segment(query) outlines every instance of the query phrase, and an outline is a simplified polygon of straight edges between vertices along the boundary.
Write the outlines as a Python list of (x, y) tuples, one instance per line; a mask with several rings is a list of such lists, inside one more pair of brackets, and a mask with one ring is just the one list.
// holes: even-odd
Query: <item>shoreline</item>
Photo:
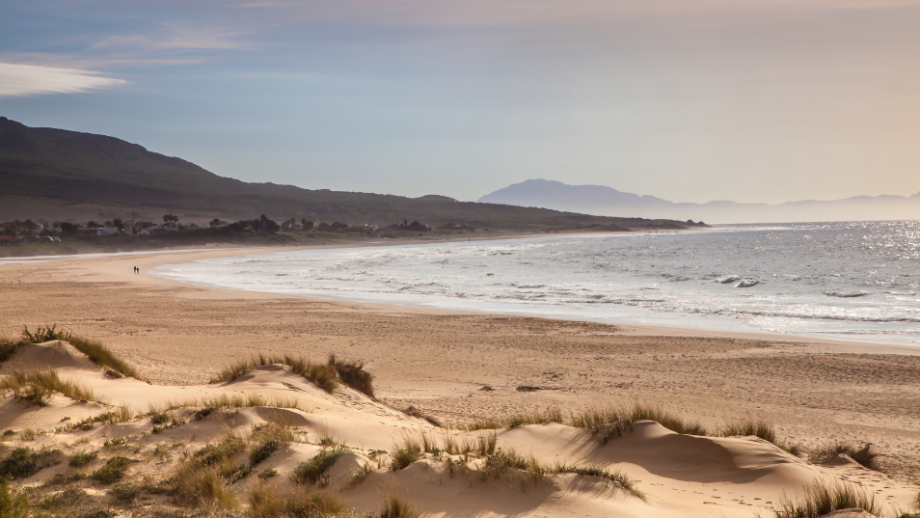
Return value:
[[(312, 251), (389, 246), (431, 245), (470, 242), (461, 239), (439, 240), (435, 241), (406, 239), (397, 243), (384, 242), (336, 243), (326, 245), (219, 248), (195, 248), (101, 254), (88, 254), (80, 256), (46, 256), (30, 258), (18, 258), (5, 263), (0, 259), (0, 268), (9, 265), (38, 264), (91, 260), (102, 260), (101, 264), (85, 266), (94, 280), (126, 282), (130, 279), (150, 287), (186, 287), (193, 286), (206, 292), (194, 296), (204, 298), (231, 298), (266, 299), (295, 297), (307, 300), (365, 306), (369, 308), (442, 315), (516, 316), (522, 318), (535, 318), (563, 322), (588, 322), (615, 327), (632, 336), (682, 336), (761, 340), (788, 343), (790, 347), (816, 353), (867, 354), (885, 354), (920, 356), (920, 346), (891, 342), (752, 331), (739, 331), (677, 326), (633, 324), (518, 312), (497, 312), (493, 311), (426, 307), (421, 305), (362, 301), (332, 297), (328, 298), (310, 295), (282, 294), (217, 286), (204, 283), (192, 283), (167, 278), (149, 273), (159, 267), (192, 262), (200, 260), (306, 250)], [(515, 235), (481, 239), (476, 241), (511, 240), (560, 236), (534, 235)], [(572, 233), (565, 237), (599, 236), (597, 234)], [(133, 275), (133, 266), (140, 266), (141, 275)]]
[[(836, 442), (878, 445), (886, 472), (906, 480), (920, 475), (920, 356), (902, 349), (823, 339), (624, 325), (340, 301), (195, 286), (149, 274), (155, 266), (198, 259), (294, 250), (293, 247), (237, 249), (67, 259), (0, 266), (0, 336), (15, 338), (26, 324), (30, 329), (53, 324), (104, 344), (157, 385), (174, 387), (178, 394), (206, 383), (225, 367), (259, 354), (300, 356), (315, 361), (334, 353), (338, 358), (362, 363), (373, 374), (376, 395), (393, 409), (413, 407), (446, 423), (560, 409), (572, 412), (643, 402), (716, 428), (738, 419), (762, 419), (775, 425), (778, 438), (812, 448)], [(519, 387), (537, 387), (537, 391), (520, 391)], [(141, 275), (133, 275), (133, 266), (141, 267)]]

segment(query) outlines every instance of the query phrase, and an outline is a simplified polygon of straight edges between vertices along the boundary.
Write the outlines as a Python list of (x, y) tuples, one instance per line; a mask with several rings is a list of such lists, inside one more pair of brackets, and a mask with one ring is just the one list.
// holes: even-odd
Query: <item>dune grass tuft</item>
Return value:
[(404, 437), (402, 441), (395, 446), (393, 451), (390, 455), (391, 459), (390, 469), (394, 471), (402, 470), (418, 460), (423, 450), (422, 443), (410, 437)]
[(749, 420), (747, 421), (740, 421), (728, 424), (719, 431), (719, 435), (724, 437), (737, 436), (755, 436), (774, 444), (777, 443), (775, 432), (772, 425), (762, 420)]
[(62, 380), (54, 370), (38, 371), (26, 373), (17, 371), (0, 381), (0, 391), (10, 390), (19, 399), (31, 405), (47, 406), (49, 398), (56, 392), (78, 401), (97, 401), (91, 390), (77, 383)]
[(174, 496), (181, 505), (192, 506), (204, 506), (213, 508), (230, 509), (238, 506), (238, 501), (229, 488), (228, 482), (248, 473), (247, 468), (234, 460), (236, 456), (246, 450), (246, 440), (231, 431), (218, 442), (209, 444), (189, 455), (183, 463), (175, 469), (172, 475), (164, 484), (166, 491)]
[(372, 382), (373, 375), (363, 370), (363, 364), (358, 362), (348, 362), (337, 360), (334, 355), (330, 355), (326, 363), (314, 363), (304, 358), (285, 354), (280, 356), (268, 356), (260, 354), (252, 358), (241, 360), (224, 368), (217, 376), (210, 380), (210, 383), (230, 382), (235, 380), (244, 374), (262, 366), (277, 364), (287, 365), (295, 373), (314, 383), (325, 391), (331, 393), (342, 383), (375, 399)]
[(363, 363), (353, 361), (349, 362), (341, 361), (337, 360), (334, 354), (331, 354), (328, 359), (328, 365), (332, 366), (342, 383), (368, 396), (372, 399), (376, 400), (373, 387), (373, 375), (363, 370)]
[(613, 483), (615, 487), (645, 501), (645, 495), (635, 487), (632, 481), (623, 473), (619, 471), (615, 471), (611, 472), (607, 470), (592, 466), (586, 467), (580, 467), (568, 466), (564, 464), (559, 464), (550, 468), (549, 472), (558, 474), (567, 473), (572, 473), (584, 476), (590, 476), (604, 479)]
[(83, 338), (69, 333), (62, 338), (82, 353), (86, 355), (93, 363), (107, 369), (114, 371), (123, 376), (131, 377), (143, 381), (148, 381), (132, 366), (120, 358), (107, 347), (101, 343), (96, 341)]
[(776, 513), (776, 518), (817, 518), (838, 510), (856, 508), (861, 509), (872, 515), (880, 516), (881, 510), (875, 501), (874, 495), (853, 484), (840, 481), (832, 483), (826, 483), (816, 482), (805, 488), (802, 496), (795, 502), (784, 496), (780, 501)]
[(23, 326), (22, 337), (22, 342), (33, 343), (43, 343), (48, 341), (64, 339), (66, 332), (57, 330), (55, 323), (51, 326), (39, 326), (34, 333), (30, 332), (26, 325)]
[(0, 365), (13, 357), (24, 344), (22, 341), (14, 341), (4, 337), (0, 337)]
[(300, 484), (318, 484), (323, 488), (325, 485), (325, 472), (337, 462), (338, 458), (347, 451), (343, 449), (333, 449), (331, 450), (324, 450), (308, 461), (302, 462), (295, 468), (293, 475), (293, 479)]
[(384, 501), (383, 507), (377, 516), (380, 518), (417, 518), (421, 515), (415, 508), (395, 494), (391, 494)]
[(626, 408), (613, 408), (605, 410), (594, 409), (572, 416), (568, 423), (572, 426), (586, 429), (603, 444), (607, 443), (610, 439), (621, 436), (634, 422), (646, 420), (654, 421), (679, 434), (698, 435), (706, 435), (706, 429), (698, 424), (688, 422), (664, 411), (659, 408), (637, 404), (630, 409)]
[(273, 423), (268, 423), (255, 428), (249, 439), (257, 444), (249, 451), (250, 463), (253, 467), (265, 460), (283, 445), (288, 444), (294, 441), (294, 433), (290, 427), (283, 426)]
[(123, 456), (117, 456), (109, 459), (106, 464), (94, 472), (91, 476), (94, 480), (104, 484), (112, 484), (122, 479), (130, 466), (137, 461)]
[(840, 443), (815, 449), (809, 455), (810, 462), (823, 462), (831, 459), (843, 454), (847, 455), (855, 461), (865, 467), (874, 470), (878, 468), (876, 459), (879, 454), (871, 449), (871, 444), (867, 443), (861, 447), (852, 446)]
[(261, 483), (250, 487), (246, 498), (249, 505), (248, 514), (249, 518), (285, 518), (289, 517), (316, 518), (339, 515), (346, 507), (343, 503), (330, 495), (320, 492), (314, 492), (303, 486), (296, 486), (285, 494), (281, 494), (275, 485), (268, 483)]

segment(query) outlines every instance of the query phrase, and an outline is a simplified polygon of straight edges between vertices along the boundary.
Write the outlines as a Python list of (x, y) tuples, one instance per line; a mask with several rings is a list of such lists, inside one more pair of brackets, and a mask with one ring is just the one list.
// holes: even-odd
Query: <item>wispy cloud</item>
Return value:
[(196, 51), (219, 50), (240, 50), (253, 48), (257, 46), (253, 43), (240, 39), (241, 33), (223, 29), (190, 27), (173, 24), (164, 24), (162, 28), (155, 32), (140, 34), (118, 35), (109, 36), (95, 43), (91, 49), (135, 49), (141, 51)]
[(0, 97), (9, 97), (64, 93), (78, 93), (96, 89), (113, 87), (126, 84), (124, 80), (100, 76), (95, 72), (77, 69), (19, 64), (7, 63), (0, 63)]

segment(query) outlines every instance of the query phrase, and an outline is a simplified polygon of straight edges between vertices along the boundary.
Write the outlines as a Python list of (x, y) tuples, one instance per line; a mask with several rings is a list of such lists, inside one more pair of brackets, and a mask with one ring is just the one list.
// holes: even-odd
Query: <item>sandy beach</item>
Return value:
[[(911, 510), (920, 477), (920, 348), (807, 338), (614, 325), (340, 302), (189, 286), (148, 274), (156, 266), (200, 259), (278, 250), (246, 249), (87, 258), (73, 257), (0, 266), (0, 335), (15, 339), (23, 328), (54, 324), (105, 344), (148, 378), (150, 391), (163, 389), (162, 399), (201, 389), (224, 367), (257, 354), (292, 354), (323, 361), (328, 354), (362, 363), (373, 376), (379, 417), (359, 416), (354, 405), (335, 422), (338, 434), (364, 446), (387, 449), (398, 438), (381, 432), (367, 423), (401, 423), (407, 418), (388, 409), (415, 408), (442, 423), (458, 425), (480, 418), (505, 418), (513, 414), (559, 410), (566, 414), (636, 402), (651, 405), (714, 429), (732, 422), (754, 419), (772, 423), (779, 440), (808, 449), (839, 442), (854, 445), (869, 443), (880, 453), (876, 472), (846, 460), (817, 468), (757, 439), (705, 439), (711, 450), (680, 442), (658, 425), (639, 425), (604, 462), (627, 471), (649, 497), (646, 502), (606, 497), (594, 486), (580, 493), (572, 479), (564, 482), (568, 497), (544, 488), (502, 495), (498, 486), (488, 484), (480, 498), (497, 503), (479, 508), (462, 503), (458, 491), (477, 491), (460, 483), (425, 486), (421, 480), (434, 480), (432, 472), (399, 471), (400, 478), (360, 487), (344, 499), (360, 509), (373, 508), (384, 484), (405, 487), (421, 510), (440, 516), (556, 516), (563, 511), (595, 516), (751, 516), (758, 510), (769, 510), (782, 492), (792, 496), (813, 470), (868, 484), (878, 500), (894, 509)], [(574, 428), (556, 424), (519, 427), (502, 433), (500, 439), (520, 452), (550, 459), (576, 456), (578, 435)], [(141, 406), (151, 402), (129, 390), (110, 390), (99, 380), (89, 383), (114, 403)], [(23, 414), (5, 411), (0, 428), (23, 429)], [(726, 451), (734, 455), (728, 469), (717, 465)], [(442, 505), (447, 497), (460, 500), (454, 507)]]

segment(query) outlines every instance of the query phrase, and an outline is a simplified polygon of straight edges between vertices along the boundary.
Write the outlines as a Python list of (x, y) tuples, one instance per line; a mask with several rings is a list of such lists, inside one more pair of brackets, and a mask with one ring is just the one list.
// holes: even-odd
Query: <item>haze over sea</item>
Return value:
[(207, 260), (158, 268), (155, 274), (186, 282), (252, 291), (451, 309), (486, 311), (604, 322), (842, 337), (857, 340), (920, 344), (920, 221), (809, 223), (762, 226), (724, 226), (707, 230), (672, 233), (630, 233), (339, 249), (307, 250)]

